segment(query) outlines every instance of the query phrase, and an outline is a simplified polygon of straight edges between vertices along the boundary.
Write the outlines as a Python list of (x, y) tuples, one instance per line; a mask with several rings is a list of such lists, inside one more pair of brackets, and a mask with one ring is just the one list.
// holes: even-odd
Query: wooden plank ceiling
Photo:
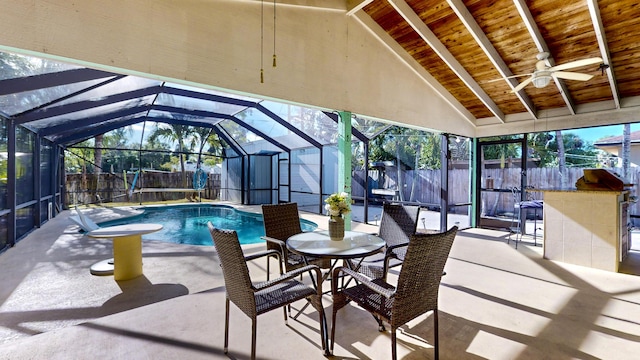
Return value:
[[(476, 124), (498, 124), (524, 120), (535, 120), (543, 116), (572, 116), (595, 111), (614, 112), (626, 107), (637, 106), (640, 93), (640, 3), (636, 0), (401, 0), (370, 0), (352, 4), (350, 14), (369, 17), (447, 90), (471, 115)], [(582, 59), (601, 57), (602, 62), (566, 70), (593, 75), (589, 81), (564, 80), (554, 79), (546, 87), (537, 88), (531, 83), (515, 94), (512, 89), (528, 77), (504, 78), (518, 74), (530, 74), (535, 71), (538, 53), (549, 52), (548, 66), (559, 65)]]

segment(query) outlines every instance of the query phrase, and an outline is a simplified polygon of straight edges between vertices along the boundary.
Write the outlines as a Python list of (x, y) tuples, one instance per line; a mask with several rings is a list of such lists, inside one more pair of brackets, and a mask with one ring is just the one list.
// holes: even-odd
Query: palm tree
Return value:
[[(202, 154), (205, 146), (209, 141), (209, 139), (213, 132), (213, 128), (198, 127), (193, 129), (193, 134), (195, 139), (198, 143), (198, 156), (196, 164), (197, 169), (201, 169), (202, 158)], [(194, 191), (192, 195), (192, 199), (196, 200), (197, 193)], [(196, 175), (194, 172), (194, 178)]]
[(131, 125), (126, 127), (120, 128), (111, 131), (105, 136), (103, 141), (105, 146), (110, 148), (114, 148), (123, 149), (128, 148), (128, 140), (133, 132)]
[[(376, 137), (372, 139), (370, 150), (370, 161), (393, 161), (396, 165), (396, 186), (400, 201), (405, 201), (403, 189), (406, 179), (403, 178), (404, 170), (410, 169), (416, 170), (423, 166), (428, 167), (432, 162), (428, 152), (423, 160), (423, 144), (427, 144), (431, 136), (427, 133), (412, 129), (393, 126), (388, 128)], [(413, 201), (416, 194), (415, 188), (412, 184), (409, 201)]]
[[(193, 134), (195, 130), (189, 125), (169, 124), (169, 127), (161, 127), (159, 126), (155, 128), (149, 137), (149, 142), (155, 142), (159, 137), (168, 140), (178, 143), (178, 152), (182, 178), (182, 187), (187, 189), (187, 181), (184, 160), (184, 152), (191, 149), (194, 144)], [(185, 140), (191, 140), (188, 147), (185, 147)]]
[(209, 141), (210, 136), (213, 134), (213, 128), (198, 127), (193, 130), (193, 134), (198, 145), (198, 153), (197, 166), (199, 169), (201, 162), (202, 154), (205, 146)]

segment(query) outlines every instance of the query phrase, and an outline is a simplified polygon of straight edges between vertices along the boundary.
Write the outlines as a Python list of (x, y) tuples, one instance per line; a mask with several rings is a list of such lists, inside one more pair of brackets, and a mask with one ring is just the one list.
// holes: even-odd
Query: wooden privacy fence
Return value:
[[(397, 200), (414, 203), (427, 207), (436, 207), (440, 205), (441, 183), (440, 170), (410, 170), (399, 173), (403, 181), (398, 182), (398, 172), (389, 170), (383, 174), (374, 170), (366, 172), (362, 170), (353, 173), (352, 194), (354, 198), (363, 198), (365, 189), (362, 183), (368, 184), (370, 199), (384, 199), (371, 193), (371, 189), (388, 189), (397, 190)], [(98, 176), (91, 174), (67, 174), (67, 204), (106, 202), (139, 202), (141, 195), (143, 202), (183, 199), (186, 193), (166, 192), (157, 192), (128, 195), (135, 173), (126, 174), (127, 185), (125, 189), (124, 174), (113, 174), (105, 173)], [(527, 183), (535, 188), (558, 188), (562, 186), (574, 187), (576, 182), (583, 174), (582, 168), (568, 168), (564, 183), (557, 168), (536, 168), (527, 170)], [(449, 173), (449, 202), (451, 205), (471, 202), (469, 169), (451, 169)], [(480, 211), (487, 216), (498, 216), (513, 213), (514, 199), (512, 193), (484, 192)], [(137, 180), (136, 188), (185, 188), (184, 184), (180, 173), (143, 172), (142, 176)], [(484, 182), (489, 176), (493, 179), (493, 189), (509, 189), (520, 186), (520, 168), (515, 168), (483, 169)], [(210, 199), (218, 199), (220, 191), (220, 174), (209, 174), (202, 197)], [(636, 195), (640, 177), (640, 168), (632, 168), (629, 182), (635, 185), (632, 189), (632, 195)], [(630, 209), (632, 215), (640, 215), (640, 204), (632, 203)], [(186, 188), (191, 188), (193, 172), (186, 172)], [(542, 193), (535, 192), (531, 195), (537, 199), (542, 199)], [(610, 169), (617, 172), (621, 169)]]
[[(440, 170), (413, 170), (405, 171), (400, 174), (403, 180), (402, 186), (398, 186), (398, 173), (394, 171), (386, 171), (382, 179), (379, 172), (371, 170), (367, 172), (369, 187), (398, 190), (398, 198), (403, 201), (434, 206), (440, 204), (440, 191), (441, 179)], [(529, 186), (541, 189), (568, 187), (574, 187), (577, 180), (583, 176), (583, 168), (568, 168), (564, 180), (557, 168), (535, 168), (527, 170), (527, 181)], [(449, 204), (455, 204), (466, 203), (470, 201), (470, 178), (468, 169), (451, 169), (449, 173)], [(510, 193), (486, 192), (483, 197), (481, 206), (483, 214), (490, 215), (497, 215), (512, 214), (514, 206), (514, 196)], [(493, 188), (507, 190), (521, 186), (521, 169), (516, 168), (483, 169), (483, 188), (487, 177), (493, 179)], [(352, 189), (353, 197), (363, 197), (365, 189), (362, 185), (365, 171), (354, 171)], [(633, 184), (632, 195), (637, 195), (640, 177), (640, 168), (632, 168), (628, 181)], [(632, 215), (640, 215), (640, 203), (632, 203), (630, 209)], [(542, 192), (532, 192), (531, 196), (536, 199), (543, 199)], [(377, 198), (370, 191), (369, 196), (373, 199)], [(619, 173), (621, 169), (609, 169)], [(412, 188), (415, 181), (416, 185), (412, 195)]]
[[(135, 173), (120, 174), (103, 173), (98, 175), (92, 174), (67, 174), (66, 179), (66, 204), (84, 204), (104, 202), (148, 202), (183, 199), (192, 195), (194, 191), (184, 192), (163, 191), (139, 193), (131, 193), (131, 187), (135, 177)], [(187, 171), (184, 183), (181, 173), (143, 172), (136, 180), (135, 190), (142, 188), (149, 189), (192, 189), (194, 172)], [(208, 174), (207, 181), (201, 196), (208, 199), (218, 199), (220, 190), (220, 174)]]
[[(425, 206), (437, 206), (440, 204), (441, 182), (441, 177), (440, 170), (412, 170), (404, 171), (400, 173), (402, 180), (400, 186), (397, 179), (399, 174), (395, 171), (388, 171), (381, 175), (380, 172), (373, 170), (368, 171), (368, 176), (365, 177), (365, 170), (355, 171), (353, 175), (352, 192), (352, 196), (356, 198), (364, 197), (365, 190), (362, 184), (364, 177), (368, 179), (369, 195), (370, 199), (382, 198), (372, 193), (370, 189), (390, 189), (398, 191), (397, 196), (398, 200), (421, 204)], [(449, 198), (451, 203), (468, 203), (470, 198), (469, 192), (470, 190), (469, 169), (456, 169), (449, 171)]]

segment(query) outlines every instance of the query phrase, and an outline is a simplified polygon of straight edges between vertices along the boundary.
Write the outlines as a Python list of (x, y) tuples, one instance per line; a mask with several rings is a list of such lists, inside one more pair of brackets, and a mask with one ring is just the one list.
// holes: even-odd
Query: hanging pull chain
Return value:
[(264, 0), (262, 0), (261, 3), (261, 39), (260, 60), (260, 83), (264, 83), (264, 71), (263, 64), (264, 42)]
[(275, 69), (276, 65), (276, 0), (274, 0), (273, 5), (274, 8), (273, 9), (274, 20), (273, 29), (274, 30), (273, 35), (273, 64), (272, 64)]

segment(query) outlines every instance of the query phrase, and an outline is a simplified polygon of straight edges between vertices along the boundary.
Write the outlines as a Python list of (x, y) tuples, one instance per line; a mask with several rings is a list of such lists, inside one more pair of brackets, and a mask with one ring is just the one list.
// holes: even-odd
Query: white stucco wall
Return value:
[[(467, 136), (475, 136), (475, 127), (439, 95), (404, 62), (364, 27), (360, 21), (340, 10), (285, 5), (277, 6), (276, 39), (277, 68), (271, 67), (273, 48), (273, 6), (265, 2), (264, 33), (261, 32), (261, 7), (259, 1), (224, 0), (204, 1), (143, 0), (137, 1), (72, 1), (64, 0), (38, 1), (16, 1), (2, 0), (0, 18), (4, 31), (0, 37), (0, 49), (10, 50), (74, 62), (96, 68), (161, 78), (172, 81), (211, 87), (333, 110), (345, 110), (383, 120), (393, 121), (424, 129), (432, 129)], [(260, 83), (261, 35), (264, 35), (264, 83)]]
[[(622, 145), (618, 145), (614, 146), (596, 146), (600, 149), (614, 155), (618, 156), (618, 162), (617, 166), (622, 168), (622, 155), (621, 157), (622, 149)], [(630, 162), (632, 167), (636, 167), (640, 165), (640, 144), (632, 144), (630, 151)]]

